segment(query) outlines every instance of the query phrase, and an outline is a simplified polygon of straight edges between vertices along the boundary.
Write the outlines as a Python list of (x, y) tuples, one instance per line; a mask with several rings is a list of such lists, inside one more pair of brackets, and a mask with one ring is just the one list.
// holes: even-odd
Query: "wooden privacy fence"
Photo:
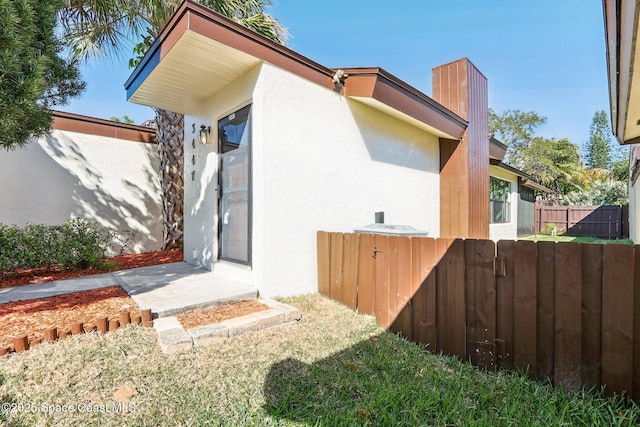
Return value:
[(594, 237), (616, 239), (628, 237), (628, 206), (609, 205), (597, 206), (547, 206), (536, 203), (534, 210), (534, 233), (539, 234), (542, 229), (549, 224), (556, 224), (559, 233), (563, 233), (570, 236)]
[(548, 378), (555, 384), (569, 389), (605, 385), (608, 393), (626, 393), (640, 402), (640, 250), (631, 245), (612, 244), (608, 245), (519, 241), (468, 240), (317, 232), (319, 292), (361, 312), (374, 315), (380, 324), (437, 352), (455, 356), (488, 370), (499, 368), (528, 370), (530, 377), (541, 379)]

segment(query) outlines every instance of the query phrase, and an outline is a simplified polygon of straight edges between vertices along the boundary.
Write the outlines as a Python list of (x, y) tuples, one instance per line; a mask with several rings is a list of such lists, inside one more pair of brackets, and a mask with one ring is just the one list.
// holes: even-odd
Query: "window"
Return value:
[(509, 223), (511, 218), (510, 217), (511, 205), (510, 201), (511, 185), (509, 182), (494, 177), (490, 177), (490, 221), (492, 224)]

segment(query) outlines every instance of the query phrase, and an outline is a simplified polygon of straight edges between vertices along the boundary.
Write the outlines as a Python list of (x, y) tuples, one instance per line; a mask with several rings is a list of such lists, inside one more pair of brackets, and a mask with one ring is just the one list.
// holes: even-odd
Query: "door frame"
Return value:
[[(218, 217), (217, 238), (218, 244), (217, 259), (220, 261), (225, 261), (252, 267), (253, 206), (253, 151), (252, 147), (253, 143), (252, 120), (252, 103), (247, 104), (234, 110), (217, 120), (217, 133), (218, 164), (217, 203)], [(247, 119), (247, 129), (249, 142), (248, 147), (248, 162), (247, 209), (247, 261), (238, 260), (231, 258), (222, 257), (222, 232), (223, 224), (222, 201), (223, 192), (222, 173), (223, 165), (222, 140), (221, 123), (229, 118), (232, 114), (236, 114), (248, 108)]]

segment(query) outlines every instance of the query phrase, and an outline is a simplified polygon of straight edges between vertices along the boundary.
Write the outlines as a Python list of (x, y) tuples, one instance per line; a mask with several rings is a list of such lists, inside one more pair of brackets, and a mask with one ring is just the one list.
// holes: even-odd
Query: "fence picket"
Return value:
[(325, 232), (319, 231), (317, 234), (317, 249), (318, 289), (319, 293), (326, 296), (330, 296), (330, 234)]
[(538, 242), (537, 247), (537, 269), (538, 273), (537, 282), (537, 310), (538, 314), (537, 321), (537, 356), (538, 376), (540, 379), (549, 378), (553, 378), (554, 368), (555, 306), (555, 243), (551, 242)]
[(436, 244), (437, 253), (442, 255), (437, 265), (437, 312), (438, 350), (445, 354), (464, 359), (466, 352), (466, 345), (465, 332), (466, 328), (465, 289), (465, 276), (464, 243), (462, 239), (437, 239)]
[(341, 300), (344, 304), (353, 309), (356, 309), (357, 305), (357, 277), (358, 269), (357, 267), (359, 251), (359, 240), (360, 234), (344, 234), (343, 239), (342, 279)]
[(331, 233), (330, 238), (330, 288), (329, 290), (331, 298), (338, 301), (341, 301), (342, 295), (342, 263), (343, 241), (343, 233)]
[(389, 283), (388, 294), (387, 319), (387, 327), (390, 328), (392, 324), (396, 320), (399, 311), (398, 302), (398, 248), (397, 250), (398, 242), (398, 236), (389, 236), (389, 255), (388, 259), (389, 265)]
[(620, 393), (631, 390), (633, 385), (633, 376), (628, 374), (633, 371), (633, 248), (626, 245), (604, 245), (603, 250), (602, 319), (602, 382), (608, 385), (605, 390), (608, 393)]
[(374, 246), (374, 235), (370, 234), (362, 234), (360, 237), (360, 251), (358, 255), (358, 261), (357, 286), (358, 290), (357, 303), (358, 311), (370, 315), (374, 315), (374, 296), (373, 292), (374, 286), (374, 261), (373, 256)]
[(407, 339), (412, 339), (411, 309), (412, 287), (412, 243), (410, 238), (406, 237), (399, 237), (397, 241), (397, 299), (398, 313), (396, 319), (392, 325), (392, 331), (399, 332)]
[(466, 290), (467, 302), (467, 357), (480, 367), (487, 370), (495, 370), (497, 366), (497, 358), (495, 346), (496, 332), (496, 278), (494, 272), (495, 245), (493, 241), (487, 240), (465, 240), (465, 247)]
[(602, 317), (602, 285), (603, 263), (603, 245), (591, 244), (583, 244), (582, 249), (583, 312), (582, 316), (583, 330), (583, 370), (585, 383), (590, 386), (599, 386), (601, 374), (601, 357)]
[(555, 278), (556, 283), (555, 302), (555, 342), (554, 365), (554, 384), (559, 385), (569, 390), (577, 390), (583, 385), (582, 370), (582, 272), (581, 263), (582, 258), (580, 245), (576, 243), (556, 243)]
[(374, 235), (375, 252), (374, 269), (374, 314), (379, 324), (385, 327), (389, 327), (389, 303), (390, 275), (390, 260), (391, 256), (390, 249), (389, 237), (385, 235)]
[(513, 261), (507, 258), (506, 262), (507, 266), (513, 265), (514, 282), (513, 335), (513, 355), (514, 365), (520, 369), (528, 372), (530, 377), (535, 377), (537, 373), (537, 309), (536, 305), (537, 297), (537, 248), (535, 242), (521, 240), (515, 242), (514, 255)]
[(412, 329), (414, 340), (428, 346), (430, 350), (437, 351), (436, 304), (436, 240), (429, 238), (412, 238), (412, 285), (413, 289), (412, 308)]
[[(514, 267), (513, 262), (506, 264), (506, 275), (496, 277), (496, 331), (498, 339), (504, 341), (504, 353), (498, 360), (499, 368), (513, 369), (514, 365), (514, 351), (513, 347), (514, 327)], [(497, 243), (497, 256), (500, 257), (513, 260), (515, 256), (515, 250), (514, 241), (508, 241), (502, 240)]]

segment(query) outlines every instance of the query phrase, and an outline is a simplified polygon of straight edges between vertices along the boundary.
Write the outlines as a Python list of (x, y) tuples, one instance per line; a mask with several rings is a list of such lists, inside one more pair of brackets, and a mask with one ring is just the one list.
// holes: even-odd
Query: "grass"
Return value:
[(583, 237), (561, 236), (535, 235), (519, 238), (521, 240), (529, 240), (537, 242), (540, 241), (565, 242), (586, 243), (609, 244), (623, 244), (634, 245), (633, 241), (630, 239), (602, 239), (594, 237)]
[[(303, 317), (297, 327), (250, 333), (180, 355), (169, 356), (161, 355), (152, 328), (127, 327), (104, 336), (93, 334), (72, 337), (56, 344), (44, 344), (27, 352), (0, 359), (0, 397), (3, 403), (32, 404), (36, 411), (23, 413), (0, 413), (0, 422), (9, 425), (121, 426), (192, 425), (474, 425), (488, 426), (535, 425), (640, 425), (640, 408), (619, 398), (607, 399), (597, 394), (553, 390), (550, 386), (530, 381), (522, 374), (485, 373), (451, 358), (432, 355), (421, 346), (407, 341), (378, 327), (372, 317), (357, 314), (317, 294), (285, 300), (302, 309)], [(79, 412), (86, 407), (111, 409), (113, 392), (125, 386), (137, 391), (128, 403), (126, 412)], [(43, 404), (48, 408), (70, 406), (75, 411), (46, 414), (40, 411)]]

